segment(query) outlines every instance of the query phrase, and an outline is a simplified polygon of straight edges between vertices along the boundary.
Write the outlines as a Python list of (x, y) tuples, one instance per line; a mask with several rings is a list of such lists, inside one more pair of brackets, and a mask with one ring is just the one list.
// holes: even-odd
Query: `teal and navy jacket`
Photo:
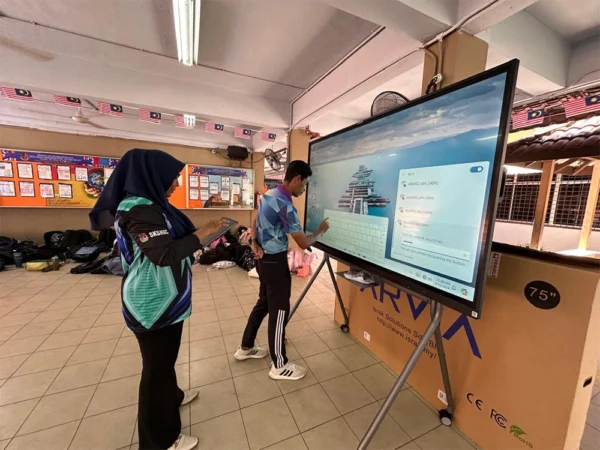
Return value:
[(193, 253), (200, 249), (201, 245), (197, 236), (192, 234), (182, 238), (176, 239), (169, 223), (161, 208), (145, 198), (129, 196), (119, 204), (115, 218), (115, 228), (125, 276), (122, 283), (122, 309), (127, 326), (134, 332), (142, 332), (159, 329), (182, 321), (189, 317), (191, 312), (192, 276), (191, 267)]

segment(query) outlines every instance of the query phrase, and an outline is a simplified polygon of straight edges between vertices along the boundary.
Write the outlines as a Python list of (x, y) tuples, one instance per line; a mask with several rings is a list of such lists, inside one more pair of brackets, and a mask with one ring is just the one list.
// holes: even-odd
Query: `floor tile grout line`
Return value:
[[(49, 384), (44, 393), (39, 399), (35, 406), (34, 407), (27, 416), (27, 417), (23, 422), (11, 440), (8, 445), (10, 445), (10, 444), (15, 437), (17, 437), (18, 433), (29, 418), (35, 409), (46, 395), (46, 394), (52, 385), (56, 380), (62, 371), (66, 366), (68, 359), (67, 360), (60, 369), (59, 367), (57, 374)], [(48, 338), (47, 338), (40, 344), (33, 353), (31, 353), (29, 357), (21, 364), (17, 370), (18, 371), (27, 360), (39, 349), (41, 345), (46, 342)], [(73, 353), (76, 351), (80, 344), (79, 343)], [(67, 320), (68, 316), (61, 323), (61, 324), (66, 320)], [(82, 339), (82, 340), (85, 339), (85, 335)], [(58, 370), (56, 369), (49, 369), (52, 370)], [(52, 349), (50, 350), (54, 350), (56, 349)], [(16, 371), (13, 374), (14, 377), (14, 374)], [(50, 334), (49, 337), (51, 336)], [(91, 403), (91, 398), (90, 401)]]
[[(77, 428), (75, 431), (67, 449), (71, 447), (73, 443), (81, 425), (86, 418), (87, 411), (88, 411), (90, 406), (93, 401), (94, 396), (95, 396), (102, 379), (110, 363), (110, 360), (113, 356), (115, 351), (118, 344), (118, 340), (117, 343), (113, 349), (106, 365), (99, 379), (99, 381), (95, 386), (94, 392), (93, 392), (89, 402), (80, 421), (77, 426)], [(93, 328), (90, 328), (82, 340), (83, 341), (89, 332)], [(123, 329), (121, 333), (122, 335)]]

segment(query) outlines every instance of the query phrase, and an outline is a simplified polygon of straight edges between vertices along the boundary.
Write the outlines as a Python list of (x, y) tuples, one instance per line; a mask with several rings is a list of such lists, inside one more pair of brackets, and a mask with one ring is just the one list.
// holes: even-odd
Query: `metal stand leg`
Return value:
[[(436, 344), (442, 377), (443, 380), (447, 403), (447, 408), (439, 410), (439, 414), (441, 423), (447, 426), (450, 426), (452, 422), (452, 416), (454, 408), (454, 403), (450, 380), (449, 377), (442, 336), (440, 327), (439, 326), (435, 329), (434, 338)], [(432, 311), (432, 321), (433, 319), (433, 309)]]
[(328, 255), (325, 255), (325, 260), (327, 264), (330, 276), (333, 283), (336, 295), (337, 300), (339, 304), (341, 312), (342, 312), (344, 320), (344, 324), (342, 324), (340, 328), (342, 332), (347, 333), (349, 332), (349, 320), (348, 315), (343, 302), (341, 296), (337, 282), (335, 278), (335, 274), (332, 268)]
[(325, 256), (308, 282), (304, 288), (295, 304), (291, 307), (289, 315), (288, 320), (291, 319), (294, 314), (300, 305), (304, 298), (314, 282), (317, 278), (320, 272), (328, 260), (327, 255)]
[(400, 375), (391, 390), (388, 396), (369, 427), (358, 447), (358, 450), (366, 450), (375, 435), (375, 434), (412, 371), (425, 348), (429, 343), (429, 341), (439, 327), (443, 309), (442, 305), (432, 301), (430, 305), (432, 309), (432, 320), (422, 337), (416, 348), (411, 355)]

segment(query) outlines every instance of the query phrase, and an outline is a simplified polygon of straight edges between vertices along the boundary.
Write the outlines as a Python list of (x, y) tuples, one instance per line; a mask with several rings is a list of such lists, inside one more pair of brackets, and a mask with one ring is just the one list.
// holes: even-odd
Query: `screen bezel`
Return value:
[[(315, 247), (325, 252), (331, 257), (345, 263), (362, 269), (392, 283), (403, 287), (417, 295), (432, 300), (477, 319), (481, 317), (483, 302), (483, 294), (487, 273), (497, 206), (501, 182), (514, 95), (519, 64), (519, 60), (514, 59), (506, 63), (451, 85), (433, 93), (413, 100), (399, 108), (376, 117), (370, 118), (310, 142), (307, 162), (310, 163), (313, 146), (344, 133), (406, 110), (418, 105), (504, 73), (507, 74), (499, 124), (499, 136), (497, 140), (488, 204), (481, 231), (481, 244), (478, 256), (480, 262), (475, 276), (474, 301), (462, 299), (434, 287), (404, 276), (385, 268), (319, 242), (315, 243)], [(305, 194), (304, 230), (306, 226), (310, 183)]]

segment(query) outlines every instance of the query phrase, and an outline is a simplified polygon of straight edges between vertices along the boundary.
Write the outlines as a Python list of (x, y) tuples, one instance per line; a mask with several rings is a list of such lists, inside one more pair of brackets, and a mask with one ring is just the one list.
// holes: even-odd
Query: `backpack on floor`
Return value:
[(76, 246), (84, 243), (93, 240), (92, 234), (87, 230), (66, 230), (60, 242), (60, 248), (64, 250), (70, 250)]
[(59, 248), (64, 235), (63, 231), (51, 231), (44, 233), (43, 237), (45, 246), (49, 248)]

